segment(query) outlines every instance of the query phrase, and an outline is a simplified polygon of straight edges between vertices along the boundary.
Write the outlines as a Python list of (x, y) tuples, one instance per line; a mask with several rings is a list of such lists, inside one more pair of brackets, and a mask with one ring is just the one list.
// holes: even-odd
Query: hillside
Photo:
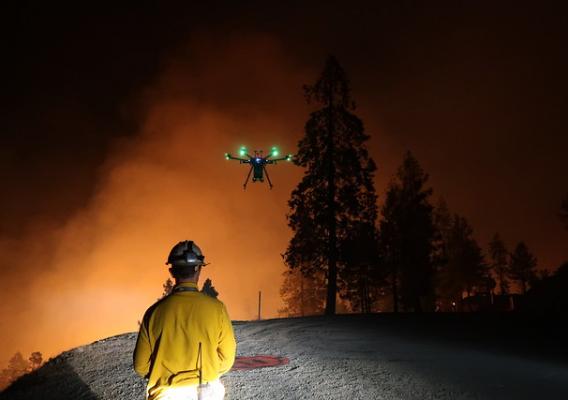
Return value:
[[(532, 399), (546, 395), (556, 398), (568, 398), (568, 356), (562, 341), (566, 331), (556, 327), (537, 325), (529, 321), (497, 316), (397, 316), (389, 315), (320, 317), (270, 320), (254, 322), (235, 322), (239, 355), (269, 354), (288, 357), (289, 365), (251, 370), (232, 371), (224, 377), (228, 399), (473, 399)], [(21, 400), (39, 399), (52, 400), (80, 399), (89, 400), (144, 399), (144, 381), (136, 376), (131, 367), (131, 357), (137, 333), (127, 333), (105, 339), (64, 352), (33, 373), (23, 377), (0, 395), (0, 399)]]

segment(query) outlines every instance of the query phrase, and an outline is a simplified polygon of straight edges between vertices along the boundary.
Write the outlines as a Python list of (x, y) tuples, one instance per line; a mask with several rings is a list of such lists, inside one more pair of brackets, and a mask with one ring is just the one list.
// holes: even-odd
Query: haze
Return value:
[[(164, 262), (171, 247), (180, 240), (192, 239), (201, 246), (209, 263), (202, 278), (211, 277), (233, 319), (256, 318), (258, 290), (264, 294), (263, 317), (276, 317), (283, 266), (281, 257), (291, 233), (286, 224), (287, 200), (303, 171), (286, 162), (269, 169), (275, 187), (271, 192), (266, 185), (250, 184), (246, 192), (241, 189), (247, 168), (224, 160), (223, 154), (242, 145), (265, 150), (277, 144), (284, 153), (293, 152), (311, 108), (304, 102), (301, 86), (315, 80), (328, 53), (334, 53), (350, 75), (359, 114), (372, 137), (368, 147), (379, 167), (376, 182), (380, 199), (405, 150), (410, 149), (430, 174), (435, 199), (443, 195), (452, 211), (463, 214), (472, 224), (483, 248), (496, 231), (511, 246), (524, 239), (539, 259), (539, 268), (554, 269), (568, 257), (568, 236), (555, 216), (562, 198), (568, 190), (565, 153), (568, 144), (565, 117), (567, 84), (563, 76), (568, 64), (563, 47), (565, 33), (559, 13), (552, 10), (471, 8), (379, 7), (366, 12), (364, 6), (344, 10), (337, 4), (320, 13), (315, 5), (297, 13), (285, 7), (271, 12), (272, 20), (260, 18), (266, 8), (225, 9), (221, 14), (201, 17), (204, 10), (183, 10), (198, 21), (185, 27), (174, 9), (162, 9), (149, 31), (164, 29), (174, 20), (172, 29), (146, 42), (135, 35), (145, 30), (124, 11), (112, 17), (77, 17), (72, 26), (91, 41), (73, 42), (69, 34), (44, 32), (53, 42), (38, 36), (49, 19), (41, 12), (20, 9), (21, 26), (36, 27), (12, 43), (7, 89), (5, 127), (1, 145), (2, 179), (0, 250), (0, 333), (2, 366), (17, 349), (26, 355), (37, 349), (49, 357), (67, 348), (135, 329), (145, 309), (159, 297), (168, 274)], [(121, 39), (113, 46), (114, 31), (99, 24), (101, 18), (135, 43)], [(54, 51), (24, 52), (33, 38)], [(154, 21), (148, 9), (135, 15)], [(105, 68), (114, 63), (120, 66), (110, 76)], [(85, 19), (85, 31), (76, 27)], [(147, 56), (142, 49), (157, 51)]]

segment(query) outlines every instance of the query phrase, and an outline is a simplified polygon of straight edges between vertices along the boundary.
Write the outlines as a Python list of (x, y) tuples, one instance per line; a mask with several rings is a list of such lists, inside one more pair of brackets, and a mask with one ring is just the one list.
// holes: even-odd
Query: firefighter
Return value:
[(197, 284), (202, 267), (206, 265), (200, 248), (193, 241), (182, 241), (173, 247), (168, 257), (169, 271), (175, 280), (175, 285), (170, 294), (157, 302), (147, 310), (141, 323), (134, 353), (134, 369), (141, 376), (148, 379), (147, 388), (147, 399), (152, 400), (220, 400), (224, 398), (225, 390), (219, 378), (231, 369), (235, 359), (236, 343), (231, 322), (224, 304), (215, 298), (198, 291)]

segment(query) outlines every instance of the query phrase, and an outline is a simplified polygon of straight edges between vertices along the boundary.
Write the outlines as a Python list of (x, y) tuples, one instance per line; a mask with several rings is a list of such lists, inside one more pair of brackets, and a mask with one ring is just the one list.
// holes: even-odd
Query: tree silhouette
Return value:
[(5, 371), (5, 375), (9, 383), (14, 382), (15, 380), (29, 371), (30, 365), (28, 361), (26, 361), (20, 352), (16, 352), (13, 357), (9, 360), (8, 367)]
[(28, 360), (29, 360), (31, 369), (34, 370), (42, 366), (43, 361), (42, 354), (42, 353), (37, 351), (36, 352), (32, 352)]
[(201, 290), (201, 292), (211, 297), (216, 298), (218, 297), (218, 291), (213, 287), (211, 279), (206, 279)]
[(438, 277), (439, 285), (439, 292), (441, 296), (456, 304), (460, 303), (464, 293), (469, 296), (476, 292), (486, 292), (492, 285), (488, 275), (488, 268), (486, 264), (480, 247), (472, 236), (473, 230), (465, 218), (454, 213), (449, 229), (446, 233), (445, 244), (445, 255), (446, 259), (444, 265), (440, 268)]
[(340, 249), (348, 238), (357, 235), (354, 231), (365, 225), (374, 226), (377, 214), (375, 190), (373, 184), (373, 173), (377, 169), (363, 144), (370, 138), (365, 132), (362, 121), (352, 113), (356, 106), (351, 98), (351, 88), (345, 72), (334, 57), (329, 56), (321, 75), (313, 85), (305, 85), (304, 90), (307, 102), (319, 108), (311, 114), (305, 126), (305, 134), (298, 144), (298, 152), (294, 160), (295, 164), (306, 169), (302, 180), (293, 191), (289, 200), (290, 212), (287, 216), (289, 225), (294, 233), (283, 256), (287, 267), (300, 268), (306, 277), (325, 270), (327, 283), (325, 314), (331, 315), (336, 312), (337, 281), (344, 276), (350, 265), (342, 257)]
[(532, 282), (535, 278), (535, 272), (537, 264), (537, 260), (535, 256), (531, 254), (526, 244), (523, 241), (519, 242), (510, 256), (509, 277), (513, 280), (519, 282), (522, 294), (526, 294), (528, 283)]
[(568, 298), (566, 294), (568, 291), (568, 262), (564, 262), (552, 275), (543, 276), (538, 280), (534, 282), (527, 294), (527, 306), (530, 311), (564, 313), (568, 307)]
[(290, 317), (296, 317), (322, 314), (324, 310), (326, 293), (324, 272), (320, 271), (314, 275), (304, 276), (299, 268), (284, 271), (284, 280), (280, 290), (280, 295), (284, 303), (284, 307), (278, 310), (280, 315)]
[(340, 282), (340, 290), (341, 298), (348, 301), (352, 311), (358, 311), (362, 313), (370, 313), (378, 299), (379, 289), (379, 284), (383, 282), (386, 278), (379, 268), (379, 254), (377, 230), (375, 226), (367, 223), (363, 223), (351, 232), (343, 243), (341, 249), (342, 259), (345, 260), (346, 266)]
[(452, 216), (444, 199), (440, 197), (433, 211), (433, 222), (435, 230), (433, 245), (433, 260), (435, 271), (435, 279), (434, 283), (437, 300), (437, 305), (444, 309), (450, 309), (450, 304), (444, 304), (446, 300), (452, 301), (451, 296), (447, 295), (444, 285), (443, 279), (446, 266), (448, 262), (449, 255), (448, 244), (450, 240), (452, 228)]
[(418, 312), (423, 310), (422, 300), (429, 299), (429, 306), (433, 308), (433, 283), (434, 265), (433, 261), (435, 232), (432, 212), (434, 207), (428, 202), (433, 190), (425, 187), (428, 177), (411, 153), (407, 152), (404, 157), (402, 165), (398, 169), (395, 180), (390, 183), (381, 213), (379, 244), (383, 262), (389, 271), (392, 288), (393, 302), (393, 310), (397, 313), (399, 297), (405, 309), (412, 309)]
[(508, 257), (509, 255), (504, 243), (497, 232), (493, 237), (489, 244), (489, 254), (491, 261), (490, 267), (499, 281), (500, 294), (507, 294), (509, 290), (509, 283), (507, 278), (509, 265)]
[(163, 286), (163, 292), (161, 298), (163, 298), (169, 295), (173, 289), (174, 285), (172, 280), (169, 277), (162, 286)]
[(446, 201), (441, 197), (440, 197), (433, 211), (433, 223), (435, 228), (434, 245), (434, 261), (437, 266), (440, 266), (446, 263), (447, 259), (447, 244), (451, 229), (452, 223), (452, 216), (448, 208)]

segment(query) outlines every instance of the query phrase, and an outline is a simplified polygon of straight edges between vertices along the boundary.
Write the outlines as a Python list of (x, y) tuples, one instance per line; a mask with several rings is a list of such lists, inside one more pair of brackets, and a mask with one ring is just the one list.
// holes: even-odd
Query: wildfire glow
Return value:
[[(17, 351), (28, 354), (39, 349), (46, 359), (66, 349), (119, 333), (135, 331), (144, 311), (162, 295), (162, 285), (169, 276), (165, 262), (170, 248), (180, 240), (191, 239), (200, 245), (210, 265), (203, 269), (201, 282), (210, 277), (234, 320), (256, 319), (259, 291), (263, 292), (262, 317), (274, 317), (281, 306), (279, 292), (283, 265), (280, 255), (285, 249), (290, 233), (285, 220), (286, 202), (301, 173), (300, 169), (276, 170), (271, 173), (276, 187), (270, 192), (262, 185), (250, 185), (246, 192), (242, 190), (243, 170), (218, 161), (214, 154), (222, 154), (242, 140), (266, 148), (268, 140), (278, 140), (288, 148), (296, 148), (306, 111), (301, 96), (301, 85), (307, 78), (284, 70), (271, 42), (260, 41), (243, 47), (241, 43), (234, 43), (219, 51), (218, 57), (239, 66), (227, 78), (234, 85), (240, 85), (245, 71), (256, 67), (258, 54), (271, 53), (270, 63), (263, 65), (263, 72), (245, 85), (249, 91), (258, 88), (258, 107), (251, 107), (244, 116), (238, 108), (224, 107), (170, 95), (184, 86), (206, 93), (227, 88), (227, 82), (219, 81), (218, 63), (204, 65), (199, 81), (187, 81), (192, 74), (184, 68), (171, 67), (155, 85), (155, 92), (148, 99), (148, 109), (143, 118), (143, 128), (136, 137), (115, 147), (102, 168), (93, 197), (83, 209), (70, 215), (62, 225), (31, 233), (28, 241), (0, 243), (0, 251), (9, 258), (14, 280), (0, 282), (5, 299), (0, 306), (3, 322), (10, 321), (10, 327), (3, 330), (0, 361), (4, 363)], [(39, 261), (42, 267), (22, 287), (22, 272)], [(278, 83), (280, 96), (273, 96), (264, 90), (267, 79)], [(281, 112), (267, 114), (262, 107), (269, 104)], [(246, 221), (254, 222), (254, 231), (242, 229)], [(252, 52), (247, 61), (240, 58), (248, 52)], [(208, 46), (203, 52), (219, 46)], [(290, 132), (299, 132), (297, 136), (290, 136)], [(265, 132), (273, 132), (269, 139)], [(299, 102), (293, 95), (300, 94)]]

